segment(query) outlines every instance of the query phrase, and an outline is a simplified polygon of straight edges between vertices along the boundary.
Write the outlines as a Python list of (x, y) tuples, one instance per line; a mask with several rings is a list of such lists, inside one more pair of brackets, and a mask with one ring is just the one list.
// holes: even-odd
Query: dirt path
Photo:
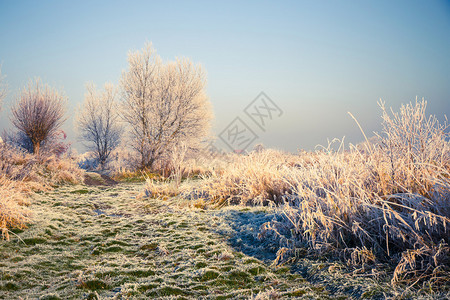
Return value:
[(15, 238), (10, 242), (0, 242), (0, 298), (11, 299), (52, 299), (115, 298), (119, 299), (176, 297), (181, 298), (249, 298), (263, 291), (287, 298), (292, 297), (323, 298), (328, 295), (322, 288), (311, 285), (298, 274), (291, 274), (287, 267), (273, 268), (267, 264), (275, 253), (266, 250), (271, 246), (256, 243), (255, 228), (271, 217), (259, 209), (238, 208), (216, 211), (191, 210), (181, 207), (174, 202), (151, 199), (136, 200), (136, 196), (142, 189), (142, 184), (120, 184), (112, 187), (82, 186), (64, 187), (53, 192), (35, 195), (31, 209), (35, 212), (33, 224), (23, 232), (16, 231), (22, 242)]

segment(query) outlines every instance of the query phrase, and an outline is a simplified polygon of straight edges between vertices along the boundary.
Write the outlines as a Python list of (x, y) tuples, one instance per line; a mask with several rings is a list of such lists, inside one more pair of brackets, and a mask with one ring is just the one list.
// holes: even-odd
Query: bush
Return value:
[(28, 138), (32, 145), (33, 154), (40, 154), (40, 147), (50, 139), (56, 135), (58, 130), (65, 120), (64, 118), (65, 108), (65, 103), (66, 99), (56, 91), (47, 86), (41, 84), (38, 79), (34, 82), (30, 82), (26, 88), (22, 92), (16, 103), (11, 110), (11, 120), (13, 125)]
[[(64, 142), (67, 137), (64, 131), (60, 130), (54, 132), (51, 136), (48, 136), (46, 140), (41, 143), (40, 148), (40, 154), (44, 156), (55, 155), (59, 158), (70, 150), (70, 144)], [(34, 149), (33, 143), (29, 137), (24, 132), (20, 131), (9, 133), (5, 131), (3, 135), (4, 135), (4, 142), (28, 153), (33, 153)]]

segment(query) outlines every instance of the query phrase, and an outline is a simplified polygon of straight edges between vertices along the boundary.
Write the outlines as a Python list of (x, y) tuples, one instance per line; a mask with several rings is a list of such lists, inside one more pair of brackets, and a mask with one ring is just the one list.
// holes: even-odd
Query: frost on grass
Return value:
[[(346, 148), (343, 142), (335, 149), (331, 145), (313, 153), (302, 152), (294, 155), (272, 150), (255, 151), (247, 155), (226, 155), (206, 161), (182, 161), (169, 179), (148, 180), (145, 186), (125, 184), (107, 188), (79, 186), (61, 187), (54, 191), (35, 195), (29, 208), (35, 215), (34, 221), (25, 232), (19, 225), (14, 231), (14, 242), (1, 243), (0, 262), (2, 269), (0, 297), (42, 297), (78, 298), (82, 297), (149, 298), (177, 297), (182, 298), (315, 298), (338, 297), (365, 298), (448, 298), (449, 266), (449, 218), (450, 162), (447, 126), (439, 124), (435, 118), (424, 118), (425, 102), (402, 107), (400, 114), (388, 115), (383, 107), (384, 132), (361, 146)], [(21, 164), (26, 171), (28, 166), (45, 172), (52, 163), (42, 165), (31, 162)], [(16, 222), (24, 222), (19, 214)]]
[[(127, 298), (136, 299), (173, 297), (186, 298), (247, 298), (272, 289), (281, 295), (287, 296), (301, 289), (311, 298), (319, 299), (327, 296), (327, 291), (317, 291), (315, 287), (310, 285), (298, 274), (278, 274), (278, 268), (272, 268), (262, 259), (253, 258), (232, 245), (231, 238), (240, 235), (231, 224), (234, 214), (246, 214), (250, 212), (190, 210), (176, 199), (163, 200), (155, 199), (135, 199), (143, 187), (138, 184), (123, 184), (112, 187), (65, 186), (53, 191), (34, 195), (29, 208), (34, 212), (34, 220), (26, 230), (14, 230), (18, 237), (0, 244), (1, 285), (0, 298), (31, 297), (87, 298), (97, 295), (101, 298)], [(89, 192), (78, 193), (81, 189)]]
[(273, 150), (253, 151), (245, 155), (223, 155), (221, 165), (212, 160), (208, 172), (190, 185), (182, 185), (173, 192), (173, 186), (147, 183), (146, 194), (152, 197), (177, 194), (190, 201), (192, 207), (205, 208), (219, 208), (229, 205), (261, 205), (275, 208), (276, 217), (259, 228), (259, 238), (264, 242), (277, 244), (277, 256), (274, 262), (278, 264), (293, 263), (306, 255), (318, 258), (338, 259), (358, 272), (371, 273), (374, 278), (389, 278), (393, 284), (408, 286), (408, 290), (436, 291), (449, 290), (450, 275), (450, 205), (450, 150), (448, 124), (439, 122), (434, 116), (425, 115), (426, 101), (417, 101), (402, 106), (399, 112), (389, 112), (381, 101), (383, 131), (374, 138), (358, 146), (348, 145), (338, 141), (314, 152), (301, 152), (295, 155)]
[(60, 184), (81, 182), (82, 172), (77, 168), (73, 162), (68, 159), (61, 159), (53, 155), (45, 155), (38, 157), (23, 152), (1, 141), (0, 146), (0, 230), (2, 230), (2, 238), (8, 240), (11, 232), (8, 230), (13, 228), (22, 229), (26, 227), (26, 223), (29, 222), (32, 211), (24, 206), (29, 205), (28, 197), (32, 192), (43, 191), (47, 191)]

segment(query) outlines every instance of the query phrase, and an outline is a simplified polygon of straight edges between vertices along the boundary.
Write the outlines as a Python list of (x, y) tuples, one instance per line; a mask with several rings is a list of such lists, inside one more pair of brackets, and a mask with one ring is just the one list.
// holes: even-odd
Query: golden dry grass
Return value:
[(448, 126), (440, 123), (434, 116), (425, 116), (426, 101), (417, 101), (401, 107), (399, 113), (387, 111), (381, 102), (383, 130), (373, 142), (367, 141), (357, 147), (336, 141), (314, 152), (302, 152), (295, 155), (273, 150), (254, 151), (246, 155), (229, 155), (224, 157), (224, 163), (211, 169), (210, 174), (191, 186), (190, 191), (179, 191), (183, 196), (194, 200), (194, 206), (208, 208), (234, 204), (257, 205), (272, 205), (277, 207), (279, 219), (261, 226), (260, 239), (276, 239), (280, 241), (279, 263), (296, 257), (302, 247), (313, 255), (333, 254), (352, 265), (373, 269), (383, 263), (393, 267), (390, 273), (393, 283), (404, 283), (412, 285), (425, 282), (435, 287), (449, 282), (450, 266), (449, 230), (450, 220), (450, 152)]
[(2, 232), (2, 238), (8, 240), (9, 240), (9, 228), (19, 228), (21, 229), (26, 227), (26, 223), (29, 221), (29, 217), (31, 213), (24, 205), (28, 204), (28, 202), (25, 195), (17, 189), (17, 183), (9, 180), (3, 176), (0, 175), (0, 229)]
[(29, 204), (28, 198), (31, 193), (41, 191), (47, 191), (58, 185), (69, 183), (73, 184), (81, 182), (83, 178), (83, 173), (70, 159), (61, 159), (54, 156), (45, 156), (37, 157), (33, 155), (22, 152), (2, 142), (0, 145), (0, 228), (4, 239), (9, 239), (9, 229), (16, 228), (24, 228), (30, 220), (31, 211), (25, 207)]

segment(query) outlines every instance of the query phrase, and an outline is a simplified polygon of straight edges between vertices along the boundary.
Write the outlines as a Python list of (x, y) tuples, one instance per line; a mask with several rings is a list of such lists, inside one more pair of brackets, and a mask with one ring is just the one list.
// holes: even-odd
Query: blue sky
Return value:
[[(346, 137), (347, 142), (361, 142), (362, 136), (347, 111), (355, 115), (368, 135), (380, 129), (380, 115), (377, 102), (380, 98), (396, 109), (402, 104), (424, 96), (428, 101), (428, 112), (443, 120), (444, 114), (450, 115), (450, 1), (200, 1), (0, 1), (0, 61), (9, 86), (9, 93), (0, 118), (0, 129), (9, 127), (9, 107), (15, 100), (19, 90), (32, 78), (38, 77), (55, 88), (64, 90), (69, 100), (68, 120), (64, 126), (70, 140), (76, 141), (72, 118), (75, 107), (83, 100), (86, 82), (93, 82), (99, 86), (108, 81), (117, 84), (122, 71), (128, 66), (126, 60), (128, 51), (142, 48), (146, 42), (152, 42), (162, 58), (167, 60), (185, 56), (203, 65), (208, 75), (207, 91), (215, 112), (214, 131), (218, 135), (237, 115), (252, 128), (258, 136), (257, 141), (271, 147), (293, 151), (297, 149), (313, 149), (316, 144), (326, 144), (327, 139)], [(242, 111), (263, 90), (283, 111), (283, 115), (268, 122), (265, 132), (260, 130)]]

